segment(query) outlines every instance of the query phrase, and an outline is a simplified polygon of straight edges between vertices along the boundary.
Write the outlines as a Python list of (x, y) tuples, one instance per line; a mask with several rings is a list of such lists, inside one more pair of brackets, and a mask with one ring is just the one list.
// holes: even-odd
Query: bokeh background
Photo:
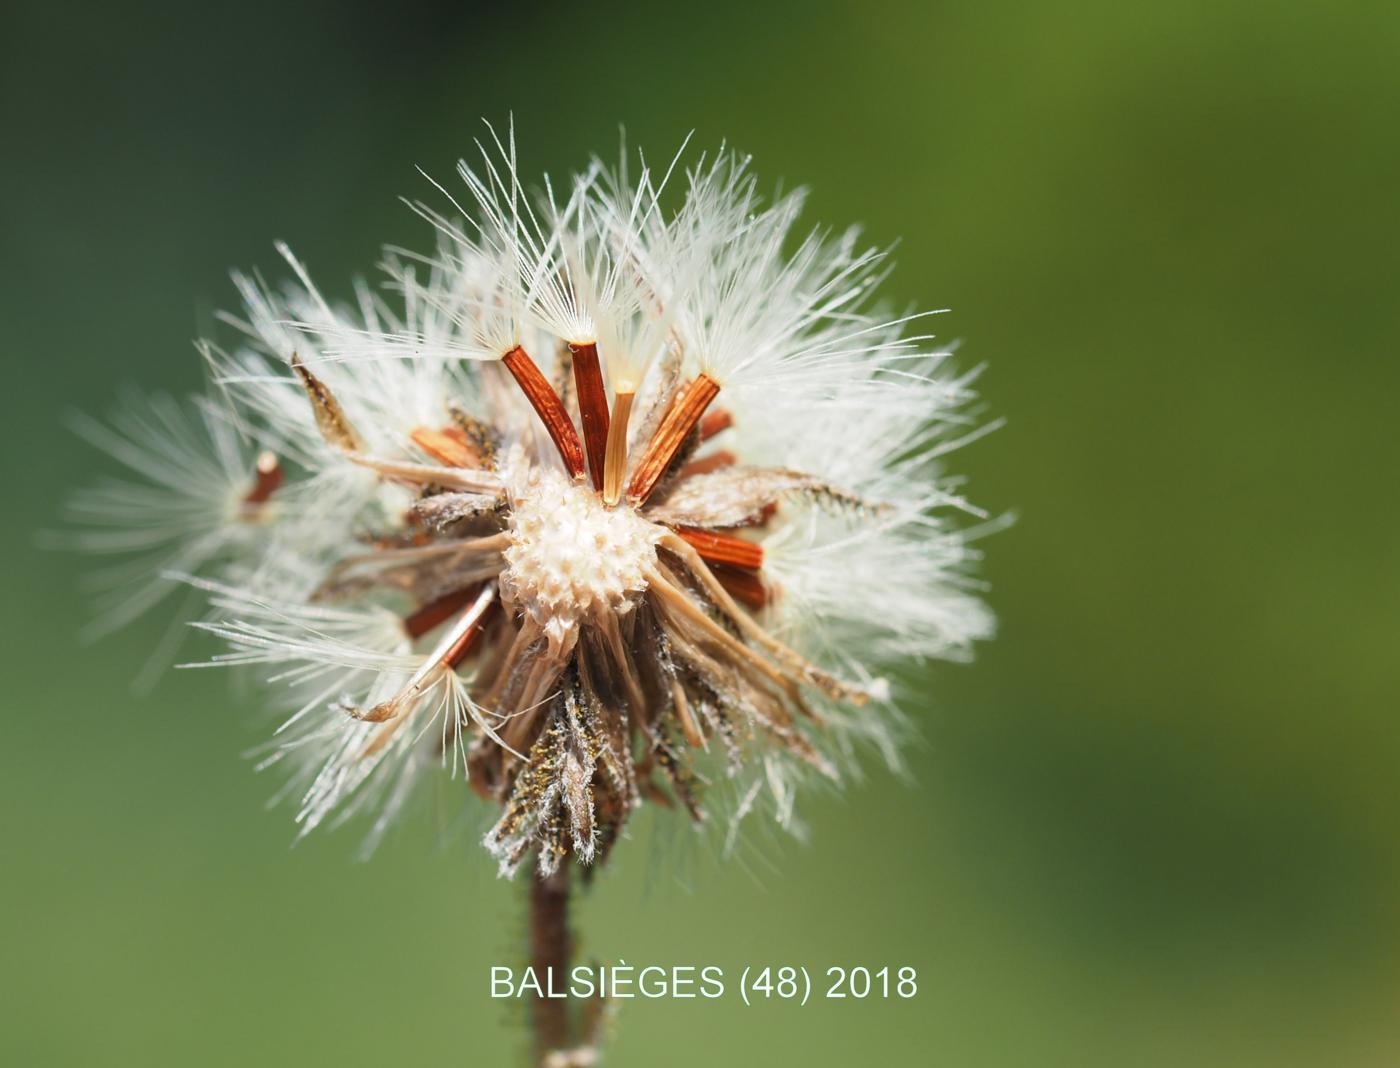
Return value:
[(56, 4), (9, 0), (0, 50), (4, 512), (0, 794), (0, 1062), (16, 1065), (514, 1064), (525, 1054), (518, 1011), (485, 997), (488, 966), (519, 961), (517, 887), (498, 882), (468, 833), (454, 833), (449, 789), (365, 865), (346, 832), (292, 847), (288, 813), (263, 808), (275, 784), (240, 758), (266, 725), (212, 676), (179, 672), (142, 697), (129, 684), (164, 625), (153, 619), (91, 647), (74, 639), (87, 614), (75, 559), (35, 548), (69, 488), (103, 464), (61, 425), (70, 408), (102, 412), (125, 382), (183, 390), (199, 379), (191, 342), (232, 299), (228, 266), (276, 268), (272, 240), (288, 239), (333, 293), (372, 265), (379, 243), (426, 238), (396, 196), (424, 192), (414, 164), (446, 177), (485, 117), (515, 116), (529, 170), (563, 171), (627, 135), (660, 157), (689, 132), (750, 150), (767, 179), (812, 185), (812, 220), (865, 223), (877, 243), (902, 238), (893, 297), (954, 310), (938, 326), (988, 369), (983, 394), (1008, 426), (958, 457), (975, 499), (1020, 521), (985, 547), (1001, 635), (969, 666), (932, 669), (909, 783), (879, 773), (841, 798), (808, 798), (812, 842), (726, 865), (664, 827), (642, 827), (583, 905), (585, 953), (635, 963), (913, 964), (921, 976), (917, 1001), (772, 1006), (637, 1001), (623, 1007), (611, 1065), (1376, 1066), (1400, 1064), (1400, 722), (1397, 300), (1400, 7), (1378, 3), (710, 3), (703, 5)]

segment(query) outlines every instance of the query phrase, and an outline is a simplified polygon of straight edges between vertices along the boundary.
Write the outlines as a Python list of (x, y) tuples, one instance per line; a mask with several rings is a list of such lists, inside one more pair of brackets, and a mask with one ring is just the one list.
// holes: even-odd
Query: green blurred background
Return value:
[(957, 457), (977, 500), (1020, 521), (985, 547), (1001, 633), (972, 666), (931, 670), (911, 785), (879, 773), (841, 798), (807, 798), (813, 840), (755, 866), (675, 859), (685, 833), (643, 826), (584, 904), (585, 952), (630, 962), (916, 965), (918, 1001), (745, 1008), (738, 1002), (628, 1002), (608, 1057), (613, 1066), (929, 1064), (960, 1066), (1392, 1065), (1400, 1062), (1400, 724), (1397, 302), (1400, 9), (1393, 4), (1236, 3), (531, 5), (58, 5), (7, 3), (1, 56), (4, 403), (4, 741), (0, 743), (0, 1061), (12, 1065), (509, 1064), (523, 1056), (519, 1013), (485, 997), (488, 965), (517, 961), (518, 903), (465, 832), (441, 841), (456, 799), (447, 788), (366, 865), (346, 832), (290, 847), (289, 814), (262, 807), (275, 785), (240, 757), (267, 725), (211, 675), (176, 673), (145, 699), (129, 689), (160, 622), (84, 647), (74, 637), (87, 612), (72, 558), (36, 550), (36, 530), (57, 525), (61, 498), (100, 462), (60, 425), (71, 406), (102, 412), (121, 383), (192, 388), (199, 372), (190, 342), (232, 298), (228, 266), (277, 267), (271, 241), (285, 237), (335, 293), (386, 242), (426, 239), (396, 196), (423, 192), (414, 164), (445, 177), (484, 117), (515, 115), (529, 169), (562, 171), (616, 145), (617, 125), (660, 157), (688, 131), (755, 152), (762, 177), (813, 186), (812, 221), (863, 221), (876, 242), (902, 238), (892, 296), (955, 310), (938, 327), (989, 367), (983, 393), (1008, 427)]

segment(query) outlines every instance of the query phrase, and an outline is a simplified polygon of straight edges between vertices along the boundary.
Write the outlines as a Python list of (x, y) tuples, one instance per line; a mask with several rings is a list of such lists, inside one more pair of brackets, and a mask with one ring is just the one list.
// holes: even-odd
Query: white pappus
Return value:
[(101, 485), (74, 500), (81, 547), (134, 554), (107, 618), (121, 623), (155, 604), (163, 575), (207, 595), (209, 614), (196, 623), (229, 645), (213, 662), (260, 671), (287, 721), (267, 745), (264, 762), (288, 767), (303, 830), (364, 812), (377, 839), (424, 776), (447, 764), (496, 810), (485, 843), (507, 875), (531, 859), (541, 873), (604, 859), (639, 805), (662, 802), (703, 823), (714, 791), (729, 784), (741, 815), (767, 798), (780, 823), (792, 820), (793, 787), (805, 773), (838, 779), (861, 741), (894, 755), (885, 731), (899, 704), (883, 673), (909, 659), (962, 657), (993, 628), (972, 573), (981, 518), (943, 468), (946, 453), (988, 429), (971, 415), (972, 381), (920, 331), (923, 315), (893, 316), (874, 302), (889, 261), (854, 231), (798, 233), (801, 192), (764, 200), (745, 159), (729, 151), (656, 170), (595, 162), (564, 186), (524, 187), (513, 140), (491, 132), (457, 194), (436, 182), (433, 203), (413, 205), (437, 232), (430, 252), (387, 251), (381, 287), (358, 283), (348, 305), (328, 301), (285, 247), (293, 279), (279, 289), (238, 274), (242, 310), (226, 316), (231, 338), (201, 346), (212, 384), (189, 410), (160, 398), (106, 426), (84, 420), (84, 435), (144, 480)]

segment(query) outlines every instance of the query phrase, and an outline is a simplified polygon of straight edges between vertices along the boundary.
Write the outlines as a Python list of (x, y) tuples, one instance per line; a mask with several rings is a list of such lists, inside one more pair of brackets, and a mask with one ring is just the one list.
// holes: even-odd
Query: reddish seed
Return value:
[(756, 570), (762, 566), (764, 551), (762, 545), (730, 535), (682, 526), (676, 528), (676, 533), (696, 549), (700, 556), (708, 562), (722, 563), (737, 567)]
[(258, 456), (255, 463), (255, 478), (253, 486), (243, 499), (245, 505), (255, 507), (266, 503), (272, 495), (284, 482), (285, 474), (276, 455), (270, 451), (263, 451)]
[(502, 361), (536, 411), (555, 445), (570, 475), (576, 478), (585, 473), (584, 453), (576, 430), (558, 395), (523, 348), (518, 345), (505, 354)]
[(737, 464), (737, 456), (729, 450), (719, 450), (713, 453), (689, 462), (681, 467), (677, 477), (682, 478), (709, 473), (720, 468)]
[(733, 415), (726, 409), (717, 409), (709, 412), (703, 417), (699, 425), (701, 440), (708, 440), (733, 425)]
[(678, 391), (646, 449), (637, 467), (628, 490), (628, 498), (635, 506), (644, 503), (651, 494), (688, 436), (720, 389), (718, 383), (702, 373)]

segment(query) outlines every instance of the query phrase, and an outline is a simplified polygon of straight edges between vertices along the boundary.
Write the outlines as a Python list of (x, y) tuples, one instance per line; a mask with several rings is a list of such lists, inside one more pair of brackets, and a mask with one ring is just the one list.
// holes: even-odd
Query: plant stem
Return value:
[[(570, 889), (569, 866), (566, 862), (550, 877), (535, 876), (530, 881), (529, 912), (531, 964), (541, 987), (547, 992), (551, 987), (561, 991), (567, 987), (569, 969), (574, 947), (568, 919)], [(538, 1063), (544, 1065), (552, 1052), (569, 1049), (574, 1042), (567, 999), (540, 996), (532, 1004), (532, 1018)]]

